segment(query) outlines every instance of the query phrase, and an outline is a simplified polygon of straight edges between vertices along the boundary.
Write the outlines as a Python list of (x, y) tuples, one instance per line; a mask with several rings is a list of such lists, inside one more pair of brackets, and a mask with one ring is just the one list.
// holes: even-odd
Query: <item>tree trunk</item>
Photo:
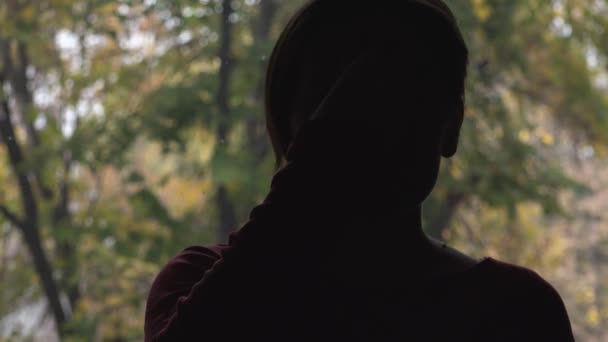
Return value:
[[(62, 276), (62, 287), (66, 292), (70, 306), (70, 310), (73, 312), (75, 306), (80, 296), (79, 284), (74, 278), (78, 272), (78, 264), (76, 252), (76, 241), (70, 240), (63, 240), (58, 241), (57, 256), (63, 261)], [(64, 151), (63, 158), (63, 174), (59, 185), (58, 200), (54, 209), (52, 220), (53, 227), (57, 228), (64, 224), (72, 229), (72, 216), (69, 210), (70, 197), (69, 180), (69, 175), (71, 171), (73, 162), (70, 151)]]
[[(20, 41), (15, 41), (8, 39), (0, 39), (0, 52), (5, 76), (7, 79), (15, 99), (15, 105), (17, 113), (24, 125), (27, 135), (27, 145), (30, 150), (37, 149), (40, 145), (40, 138), (38, 133), (33, 124), (34, 120), (30, 116), (33, 105), (33, 97), (28, 85), (27, 69), (29, 65), (29, 58), (26, 45)], [(45, 186), (42, 181), (41, 172), (38, 170), (31, 171), (35, 181), (36, 186), (43, 198), (48, 199), (52, 198), (52, 190)], [(17, 60), (13, 59), (13, 55), (17, 55)]]
[(52, 272), (52, 268), (43, 249), (38, 230), (36, 226), (31, 226), (26, 224), (22, 229), (23, 235), (33, 260), (36, 272), (37, 272), (41, 281), (44, 292), (49, 302), (49, 304), (56, 326), (58, 334), (61, 336), (62, 326), (66, 319), (66, 315), (60, 300), (60, 292)]
[[(228, 145), (228, 133), (230, 125), (230, 117), (231, 111), (229, 103), (230, 93), (231, 78), (234, 67), (231, 53), (231, 49), (233, 38), (233, 25), (231, 18), (234, 11), (232, 5), (232, 0), (222, 0), (222, 6), (220, 30), (220, 44), (218, 53), (221, 63), (219, 71), (219, 82), (217, 96), (217, 103), (220, 115), (217, 133), (219, 142), (223, 145)], [(234, 206), (229, 197), (228, 190), (224, 184), (220, 184), (217, 191), (216, 199), (216, 203), (219, 213), (219, 231), (220, 239), (225, 240), (231, 232), (235, 230), (237, 222)], [(222, 146), (219, 148), (226, 148)]]
[(233, 205), (228, 195), (228, 191), (224, 185), (220, 185), (217, 191), (216, 198), (219, 213), (219, 217), (220, 231), (222, 241), (226, 241), (230, 233), (237, 229), (237, 222), (235, 210)]
[[(267, 154), (270, 146), (267, 139), (267, 135), (264, 118), (250, 117), (247, 121), (247, 134), (249, 143), (255, 164), (261, 163)], [(255, 45), (259, 46), (268, 42), (270, 38), (270, 32), (278, 7), (277, 0), (261, 0), (259, 4), (259, 13), (258, 18), (253, 29)], [(264, 109), (265, 73), (267, 65), (267, 59), (262, 56), (255, 56), (259, 59), (259, 73), (260, 77), (252, 95), (255, 107), (260, 108), (262, 113)]]
[(35, 269), (40, 279), (59, 333), (65, 320), (66, 316), (60, 301), (60, 293), (53, 275), (52, 268), (44, 251), (39, 233), (38, 219), (38, 205), (26, 172), (21, 168), (23, 161), (23, 155), (14, 133), (14, 128), (11, 119), (10, 110), (7, 102), (3, 101), (0, 105), (0, 137), (7, 150), (12, 169), (17, 178), (21, 198), (23, 214), (23, 218), (19, 218), (8, 210), (8, 208), (2, 207), (2, 212), (9, 221), (19, 228), (23, 235), (26, 244), (32, 257)]
[[(29, 150), (35, 150), (41, 146), (40, 136), (33, 124), (34, 118), (30, 117), (34, 106), (32, 93), (27, 75), (27, 69), (30, 65), (30, 60), (26, 45), (23, 41), (3, 39), (0, 42), (4, 72), (15, 99), (15, 107), (27, 134), (27, 146)], [(66, 291), (70, 308), (72, 311), (79, 296), (78, 284), (74, 284), (74, 277), (77, 272), (77, 262), (75, 258), (75, 242), (69, 241), (57, 241), (57, 256), (64, 266), (61, 270), (61, 285)], [(64, 152), (62, 156), (63, 162), (63, 178), (60, 182), (53, 215), (51, 219), (52, 225), (55, 229), (62, 224), (71, 224), (71, 216), (68, 209), (69, 201), (69, 190), (68, 177), (72, 165), (71, 154)], [(36, 169), (28, 171), (35, 186), (42, 198), (50, 200), (54, 197), (53, 191), (43, 183), (40, 169)], [(66, 159), (67, 154), (70, 158)]]

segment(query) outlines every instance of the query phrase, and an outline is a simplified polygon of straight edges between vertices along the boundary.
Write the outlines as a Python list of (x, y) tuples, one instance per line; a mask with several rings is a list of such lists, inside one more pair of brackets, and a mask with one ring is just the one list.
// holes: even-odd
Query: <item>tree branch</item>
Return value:
[(0, 232), (1, 236), (0, 257), (0, 282), (3, 282), (8, 262), (8, 260), (12, 260), (11, 259), (8, 254), (7, 248), (8, 242), (8, 240), (10, 236), (10, 230), (6, 231), (2, 231)]
[(2, 59), (3, 68), (2, 72), (4, 77), (7, 79), (11, 76), (9, 74), (12, 67), (12, 59), (10, 55), (10, 44), (9, 40), (5, 38), (1, 38), (0, 41), (0, 56)]
[[(13, 49), (11, 40), (4, 39), (0, 41), (0, 51), (4, 68), (3, 72), (6, 76), (16, 100), (16, 108), (19, 115), (26, 130), (28, 143), (28, 148), (34, 149), (40, 146), (40, 137), (34, 126), (33, 121), (28, 118), (28, 112), (33, 105), (32, 95), (28, 85), (27, 68), (29, 64), (29, 57), (25, 43), (21, 41), (17, 41), (16, 51), (18, 60), (16, 64), (10, 51)], [(52, 190), (47, 187), (43, 184), (41, 175), (39, 170), (33, 170), (32, 172), (36, 182), (35, 184), (44, 198), (49, 200), (53, 195)]]
[(16, 214), (15, 214), (9, 209), (5, 206), (4, 205), (0, 205), (0, 213), (10, 222), (14, 225), (22, 229), (23, 225), (22, 221), (18, 218)]
[(0, 140), (3, 142), (7, 149), (11, 166), (17, 177), (20, 189), (23, 196), (24, 205), (24, 209), (26, 209), (26, 220), (37, 217), (37, 210), (35, 205), (35, 201), (30, 184), (27, 178), (27, 174), (20, 167), (24, 161), (21, 149), (16, 139), (13, 125), (11, 121), (10, 111), (7, 101), (5, 100), (0, 101)]

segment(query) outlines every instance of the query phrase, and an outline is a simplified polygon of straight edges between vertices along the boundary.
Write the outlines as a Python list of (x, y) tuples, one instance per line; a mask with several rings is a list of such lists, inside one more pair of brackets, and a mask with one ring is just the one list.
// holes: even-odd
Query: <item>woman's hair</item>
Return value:
[(278, 164), (283, 159), (299, 125), (309, 119), (348, 66), (360, 56), (371, 50), (389, 51), (393, 58), (396, 50), (400, 59), (390, 58), (385, 61), (397, 64), (393, 68), (408, 68), (413, 70), (403, 84), (406, 89), (409, 83), (419, 91), (431, 93), (435, 96), (460, 98), (464, 92), (468, 55), (467, 48), (451, 11), (441, 0), (311, 0), (292, 18), (282, 33), (272, 53), (267, 71), (265, 99), (267, 127)]

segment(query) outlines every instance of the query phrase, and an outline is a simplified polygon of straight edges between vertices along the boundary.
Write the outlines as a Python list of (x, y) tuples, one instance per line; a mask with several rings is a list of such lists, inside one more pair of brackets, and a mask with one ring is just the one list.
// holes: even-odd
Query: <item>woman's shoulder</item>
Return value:
[(484, 270), (482, 274), (485, 279), (483, 282), (490, 285), (491, 291), (505, 304), (505, 308), (513, 308), (513, 312), (517, 312), (518, 318), (528, 322), (534, 329), (545, 337), (552, 334), (556, 337), (555, 341), (570, 341), (572, 334), (569, 317), (562, 299), (555, 287), (539, 274), (531, 269), (491, 258), (486, 258), (484, 262)]
[(191, 246), (184, 249), (171, 258), (165, 267), (174, 265), (178, 265), (182, 266), (187, 265), (193, 267), (203, 267), (210, 266), (209, 263), (213, 264), (216, 261), (220, 259), (223, 251), (226, 247), (225, 245), (211, 245), (209, 246)]
[(468, 256), (454, 249), (445, 247), (441, 250), (443, 257), (442, 262), (447, 270), (443, 270), (446, 276), (437, 279), (456, 281), (479, 294), (484, 293), (494, 298), (503, 298), (512, 304), (515, 298), (520, 300), (526, 298), (534, 301), (543, 298), (561, 302), (561, 298), (555, 288), (539, 274), (531, 269), (518, 265), (487, 257), (480, 260)]
[(502, 261), (489, 257), (484, 259), (480, 265), (484, 270), (484, 275), (488, 281), (492, 282), (495, 286), (508, 288), (512, 291), (519, 292), (522, 294), (536, 294), (543, 293), (549, 297), (559, 298), (558, 292), (551, 284), (535, 271), (526, 267)]
[(541, 300), (546, 301), (562, 302), (561, 298), (557, 290), (548, 281), (535, 271), (526, 267), (514, 264), (488, 257), (483, 259), (476, 267), (477, 271), (477, 278), (474, 280), (496, 295), (508, 300), (517, 299), (519, 301), (524, 300), (528, 303), (533, 303)]
[(573, 341), (571, 326), (565, 305), (560, 295), (553, 285), (536, 272), (528, 268), (490, 258), (485, 258), (481, 266), (484, 271), (478, 273), (484, 278), (482, 282), (486, 284), (491, 291), (490, 296), (501, 303), (495, 303), (502, 311), (502, 317), (510, 321), (529, 326), (528, 332), (544, 340), (561, 341)]

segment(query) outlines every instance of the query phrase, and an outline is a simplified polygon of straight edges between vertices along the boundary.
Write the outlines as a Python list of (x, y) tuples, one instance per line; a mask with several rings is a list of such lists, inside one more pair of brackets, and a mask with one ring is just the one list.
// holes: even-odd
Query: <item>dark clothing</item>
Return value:
[[(344, 160), (335, 160), (333, 153), (316, 149), (314, 142), (308, 142), (306, 150), (299, 150), (297, 145), (290, 150), (289, 164), (274, 176), (270, 193), (262, 204), (252, 211), (249, 221), (239, 232), (232, 234), (229, 245), (188, 248), (171, 260), (158, 275), (150, 291), (146, 312), (145, 341), (379, 341), (534, 341), (573, 342), (569, 320), (562, 301), (554, 288), (535, 273), (524, 268), (488, 259), (465, 271), (425, 280), (403, 271), (395, 272), (405, 279), (398, 285), (365, 281), (360, 283), (344, 282), (330, 264), (337, 238), (355, 229), (370, 229), (366, 218), (395, 202), (390, 184), (373, 174), (376, 170), (358, 164), (355, 171), (336, 165), (354, 165)], [(374, 258), (373, 249), (362, 245), (359, 252), (351, 254), (353, 263)], [(303, 132), (323, 144), (327, 142), (326, 132), (317, 128), (305, 128)], [(375, 187), (353, 187), (363, 174), (376, 180)], [(393, 260), (377, 260), (378, 267), (399, 264)], [(360, 278), (369, 280), (369, 270), (360, 269)], [(305, 163), (314, 154), (316, 163)], [(362, 145), (357, 151), (366, 153)]]
[[(351, 290), (332, 288), (301, 287), (300, 291), (309, 293), (291, 293), (280, 286), (287, 281), (283, 279), (260, 279), (261, 275), (250, 274), (245, 259), (241, 266), (220, 261), (227, 246), (192, 247), (185, 250), (169, 262), (157, 278), (150, 293), (146, 318), (146, 341), (249, 341), (253, 340), (314, 341), (574, 341), (563, 302), (553, 287), (532, 271), (488, 258), (473, 268), (403, 292)], [(214, 284), (213, 272), (227, 274), (220, 284)]]

